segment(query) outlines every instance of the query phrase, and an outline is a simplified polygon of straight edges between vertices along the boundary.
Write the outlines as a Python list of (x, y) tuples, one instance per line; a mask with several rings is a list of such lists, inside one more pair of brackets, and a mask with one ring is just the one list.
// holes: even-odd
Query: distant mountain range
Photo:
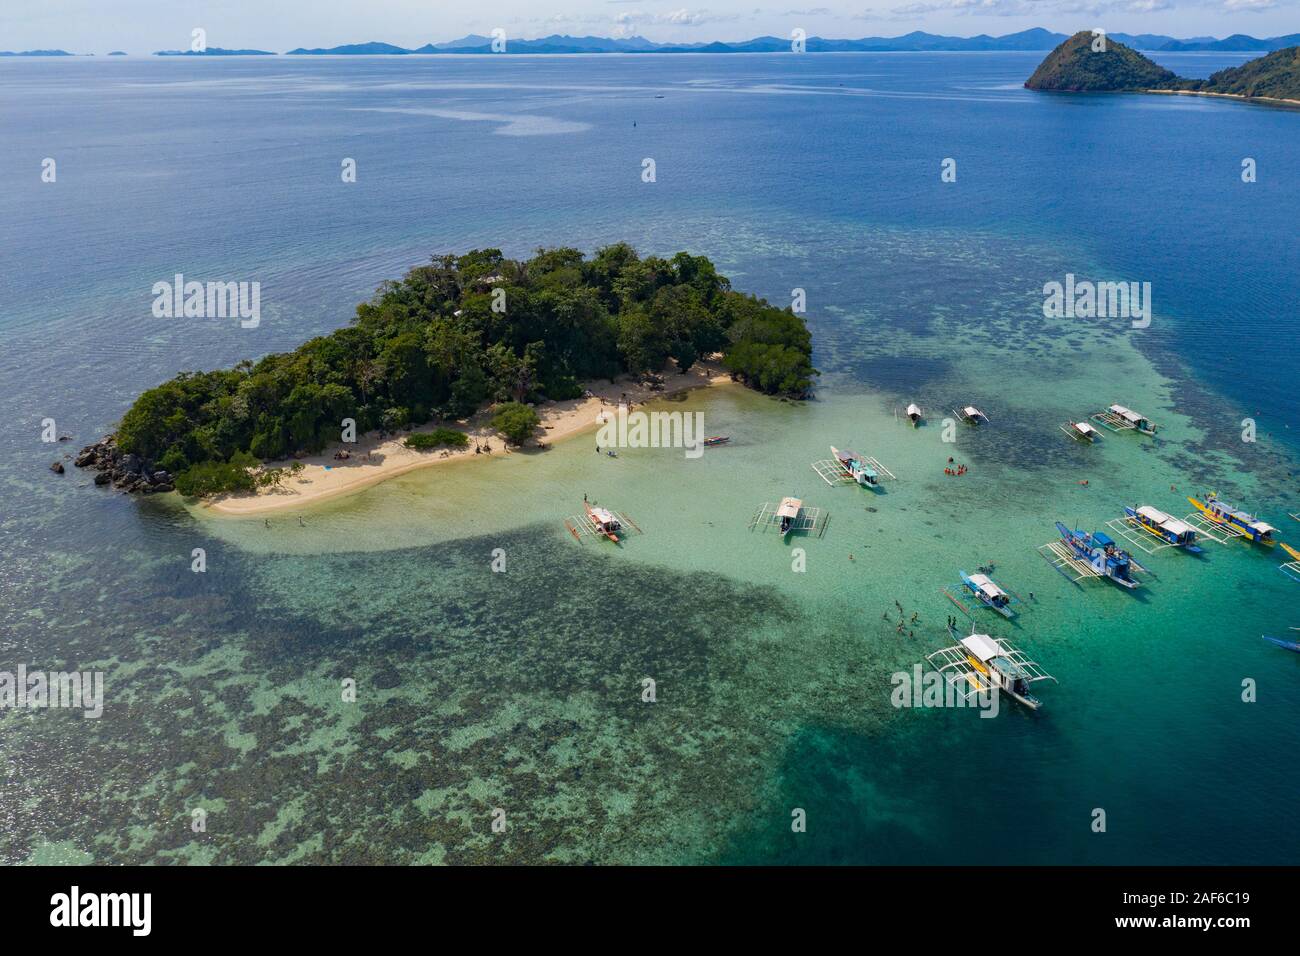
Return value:
[[(807, 52), (1006, 51), (1049, 51), (1068, 39), (1068, 35), (1036, 28), (997, 37), (984, 34), (971, 37), (942, 36), (918, 31), (895, 37), (870, 37), (855, 39), (807, 38)], [(553, 35), (536, 39), (507, 39), (506, 54), (678, 53), (732, 53), (789, 51), (791, 40), (767, 35), (738, 42), (682, 43), (656, 43), (639, 36), (627, 38), (583, 37)], [(1261, 39), (1237, 33), (1221, 40), (1210, 36), (1181, 39), (1163, 35), (1112, 33), (1111, 38), (1132, 48), (1155, 52), (1250, 52), (1265, 53), (1300, 44), (1300, 33)], [(428, 44), (412, 49), (375, 41), (324, 48), (295, 48), (286, 55), (438, 55), (491, 53), (492, 38), (473, 34), (455, 40)], [(181, 56), (275, 55), (268, 50), (208, 48), (205, 52), (181, 51), (157, 51), (154, 56)], [(0, 51), (0, 56), (73, 56), (63, 50), (35, 50), (17, 53)]]
[[(984, 34), (972, 37), (943, 36), (918, 31), (896, 37), (873, 37), (850, 39), (807, 38), (806, 49), (810, 52), (1000, 51), (1048, 51), (1068, 39), (1068, 35), (1036, 28), (997, 37)], [(564, 53), (692, 53), (788, 52), (791, 40), (767, 35), (744, 41), (689, 44), (655, 43), (640, 36), (620, 39), (556, 35), (530, 40), (509, 39), (505, 53), (559, 54)], [(1164, 35), (1115, 33), (1110, 35), (1123, 44), (1150, 51), (1187, 51), (1268, 52), (1300, 43), (1300, 34), (1260, 39), (1238, 34), (1221, 40), (1211, 37), (1180, 39)], [(362, 43), (323, 49), (293, 49), (289, 55), (444, 54), (490, 54), (492, 38), (474, 34), (458, 40), (409, 49), (383, 43)]]

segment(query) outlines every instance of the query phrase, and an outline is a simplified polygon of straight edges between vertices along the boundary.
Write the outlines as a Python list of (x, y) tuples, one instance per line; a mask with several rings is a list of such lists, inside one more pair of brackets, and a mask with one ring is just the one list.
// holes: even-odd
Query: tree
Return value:
[(503, 434), (509, 443), (521, 446), (531, 437), (540, 423), (540, 419), (532, 408), (517, 402), (507, 402), (498, 407), (492, 418), (492, 427)]

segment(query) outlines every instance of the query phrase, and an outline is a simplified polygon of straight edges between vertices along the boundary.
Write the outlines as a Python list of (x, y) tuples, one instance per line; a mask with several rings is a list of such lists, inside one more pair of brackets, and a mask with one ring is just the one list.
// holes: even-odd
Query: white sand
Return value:
[[(438, 427), (454, 427), (470, 436), (470, 445), (464, 449), (412, 450), (402, 445), (405, 435), (380, 439), (377, 432), (367, 433), (352, 444), (334, 444), (318, 455), (297, 459), (306, 467), (296, 476), (288, 477), (280, 488), (216, 497), (204, 506), (225, 515), (249, 515), (302, 507), (322, 500), (352, 493), (397, 475), (474, 455), (475, 444), (488, 443), (493, 455), (510, 454), (504, 439), (489, 426), (490, 408), (461, 423), (430, 424), (414, 430), (423, 433)], [(545, 445), (598, 428), (600, 412), (613, 413), (622, 399), (639, 404), (688, 389), (730, 382), (730, 376), (713, 363), (698, 363), (685, 373), (664, 374), (664, 388), (658, 392), (633, 380), (585, 384), (592, 397), (545, 404), (536, 408), (541, 421), (538, 437)], [(268, 467), (288, 467), (295, 459), (267, 463)], [(343, 448), (349, 452), (348, 460), (336, 460), (333, 455)]]

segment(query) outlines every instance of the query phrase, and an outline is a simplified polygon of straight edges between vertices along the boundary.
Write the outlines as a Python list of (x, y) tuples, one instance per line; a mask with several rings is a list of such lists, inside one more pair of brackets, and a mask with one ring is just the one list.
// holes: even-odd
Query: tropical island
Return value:
[[(372, 299), (358, 306), (353, 323), (298, 347), (219, 371), (185, 372), (141, 394), (123, 416), (114, 434), (81, 450), (75, 464), (96, 469), (96, 483), (138, 493), (172, 491), (196, 498), (281, 487), (297, 466), (267, 467), (266, 462), (293, 462), (321, 452), (347, 435), (373, 434), (381, 440), (433, 424), (400, 440), (409, 453), (466, 450), (472, 417), (491, 428), (500, 443), (522, 446), (540, 430), (539, 406), (598, 399), (591, 386), (632, 376), (639, 384), (637, 399), (676, 388), (708, 383), (715, 371), (766, 394), (803, 398), (818, 373), (811, 365), (811, 338), (802, 317), (734, 289), (706, 257), (679, 252), (670, 259), (639, 256), (629, 244), (618, 243), (600, 249), (589, 259), (573, 248), (542, 249), (526, 261), (507, 260), (497, 248), (436, 256), (398, 281), (383, 282)], [(360, 467), (344, 444), (335, 456)]]
[(1236, 67), (1220, 70), (1204, 80), (1182, 78), (1112, 37), (1107, 37), (1103, 48), (1095, 49), (1096, 39), (1091, 31), (1081, 31), (1062, 43), (1046, 57), (1024, 85), (1028, 89), (1061, 92), (1133, 92), (1217, 96), (1300, 105), (1300, 45), (1278, 49)]

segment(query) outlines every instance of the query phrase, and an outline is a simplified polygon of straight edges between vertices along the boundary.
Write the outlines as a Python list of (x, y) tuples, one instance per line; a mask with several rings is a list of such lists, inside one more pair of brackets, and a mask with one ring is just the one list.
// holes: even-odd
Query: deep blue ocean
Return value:
[[(377, 285), (436, 254), (493, 246), (520, 258), (543, 246), (630, 242), (646, 255), (688, 250), (710, 256), (737, 287), (785, 304), (793, 287), (806, 288), (818, 364), (828, 385), (901, 391), (973, 369), (974, 353), (940, 342), (922, 358), (878, 348), (935, 337), (935, 313), (977, 331), (998, 321), (992, 300), (1038, 301), (1042, 283), (1074, 273), (1152, 285), (1153, 324), (1128, 340), (1171, 383), (1164, 396), (1201, 431), (1175, 463), (1190, 473), (1259, 471), (1275, 524), (1300, 505), (1293, 475), (1300, 436), (1300, 241), (1300, 111), (1189, 97), (1041, 95), (1021, 88), (1042, 53), (371, 58), (95, 58), (0, 61), (0, 440), (0, 660), (95, 661), (134, 685), (127, 720), (94, 728), (0, 714), (0, 860), (489, 860), (472, 837), (417, 817), (472, 793), (476, 770), (500, 759), (468, 731), (458, 771), (415, 783), (400, 756), (377, 768), (350, 750), (337, 726), (322, 744), (287, 703), (239, 702), (241, 681), (294, 686), (304, 635), (319, 641), (310, 662), (322, 675), (391, 652), (395, 668), (424, 666), (403, 641), (423, 624), (405, 616), (401, 634), (335, 624), (263, 581), (254, 558), (213, 545), (243, 570), (222, 588), (175, 570), (170, 555), (188, 553), (193, 524), (185, 510), (91, 491), (86, 475), (51, 476), (50, 460), (107, 432), (138, 393), (186, 369), (218, 367), (295, 345), (345, 324)], [(755, 829), (756, 795), (721, 797), (710, 812), (674, 800), (670, 783), (638, 803), (628, 831), (705, 833), (652, 852), (609, 835), (589, 846), (567, 831), (519, 844), (510, 859), (958, 862), (1283, 862), (1294, 857), (1296, 832), (1248, 818), (1197, 831), (1223, 793), (1201, 783), (1196, 764), (1271, 766), (1252, 794), (1266, 807), (1295, 802), (1297, 750), (1253, 748), (1247, 738), (1185, 743), (1186, 777), (1125, 777), (1149, 820), (1178, 820), (1186, 835), (1131, 839), (1112, 855), (1078, 847), (934, 845), (919, 859), (920, 836), (850, 827), (811, 856)], [(347, 576), (379, 621), (428, 602), (444, 640), (516, 624), (489, 611), (440, 604), (465, 557), (451, 547), (409, 591), (385, 591), (411, 554), (334, 556), (324, 579)], [(795, 729), (772, 793), (814, 777), (830, 802), (853, 799), (843, 777), (900, 758), (882, 753), (881, 738), (831, 720)], [(155, 319), (151, 288), (180, 272), (188, 278), (261, 282), (262, 325)], [(525, 767), (519, 800), (545, 799), (573, 768), (549, 774), (524, 731), (468, 701), (493, 683), (467, 651), (463, 686), (442, 670), (445, 697), (500, 734)], [(257, 840), (194, 840), (166, 824), (196, 792), (241, 811)], [(758, 597), (723, 574), (690, 588), (736, 616), (706, 625), (740, 638)], [(954, 840), (964, 831), (955, 791), (917, 773), (918, 820), (947, 807)], [(1243, 62), (1239, 55), (1163, 54), (1161, 64), (1190, 77)], [(592, 570), (561, 550), (550, 558), (557, 578), (517, 599), (542, 609), (564, 576)], [(604, 731), (590, 745), (588, 774), (633, 773)], [(724, 668), (701, 638), (682, 662), (738, 687), (744, 667)], [(1088, 351), (1100, 407), (1116, 399), (1105, 352)], [(544, 754), (581, 733), (581, 717), (553, 714)], [(416, 725), (409, 700), (392, 700), (373, 731)], [(1239, 435), (1248, 416), (1262, 435), (1257, 466), (1242, 466)], [(998, 772), (978, 784), (989, 801), (1025, 796)], [(1300, 620), (1272, 597), (1251, 612), (1283, 628)], [(638, 586), (667, 593), (686, 584), (643, 568)], [(39, 441), (45, 418), (74, 439), (56, 450)], [(1078, 374), (1066, 342), (1041, 358)], [(246, 740), (269, 733), (284, 745), (259, 757)], [(550, 625), (557, 635), (584, 627), (579, 614)], [(936, 760), (961, 761), (960, 747), (935, 744)], [(1014, 353), (1020, 343), (1014, 322), (997, 345)], [(1012, 827), (1023, 808), (1007, 801), (1000, 825)], [(420, 726), (430, 749), (445, 746), (436, 729)], [(956, 160), (957, 182), (940, 180), (944, 160)], [(341, 181), (344, 160), (355, 160), (356, 182)], [(644, 160), (654, 160), (655, 183), (642, 181)], [(1161, 612), (1190, 620), (1195, 604)], [(650, 614), (620, 627), (654, 628)], [(348, 788), (365, 774), (370, 795)], [(1083, 745), (1065, 733), (1059, 752)]]

